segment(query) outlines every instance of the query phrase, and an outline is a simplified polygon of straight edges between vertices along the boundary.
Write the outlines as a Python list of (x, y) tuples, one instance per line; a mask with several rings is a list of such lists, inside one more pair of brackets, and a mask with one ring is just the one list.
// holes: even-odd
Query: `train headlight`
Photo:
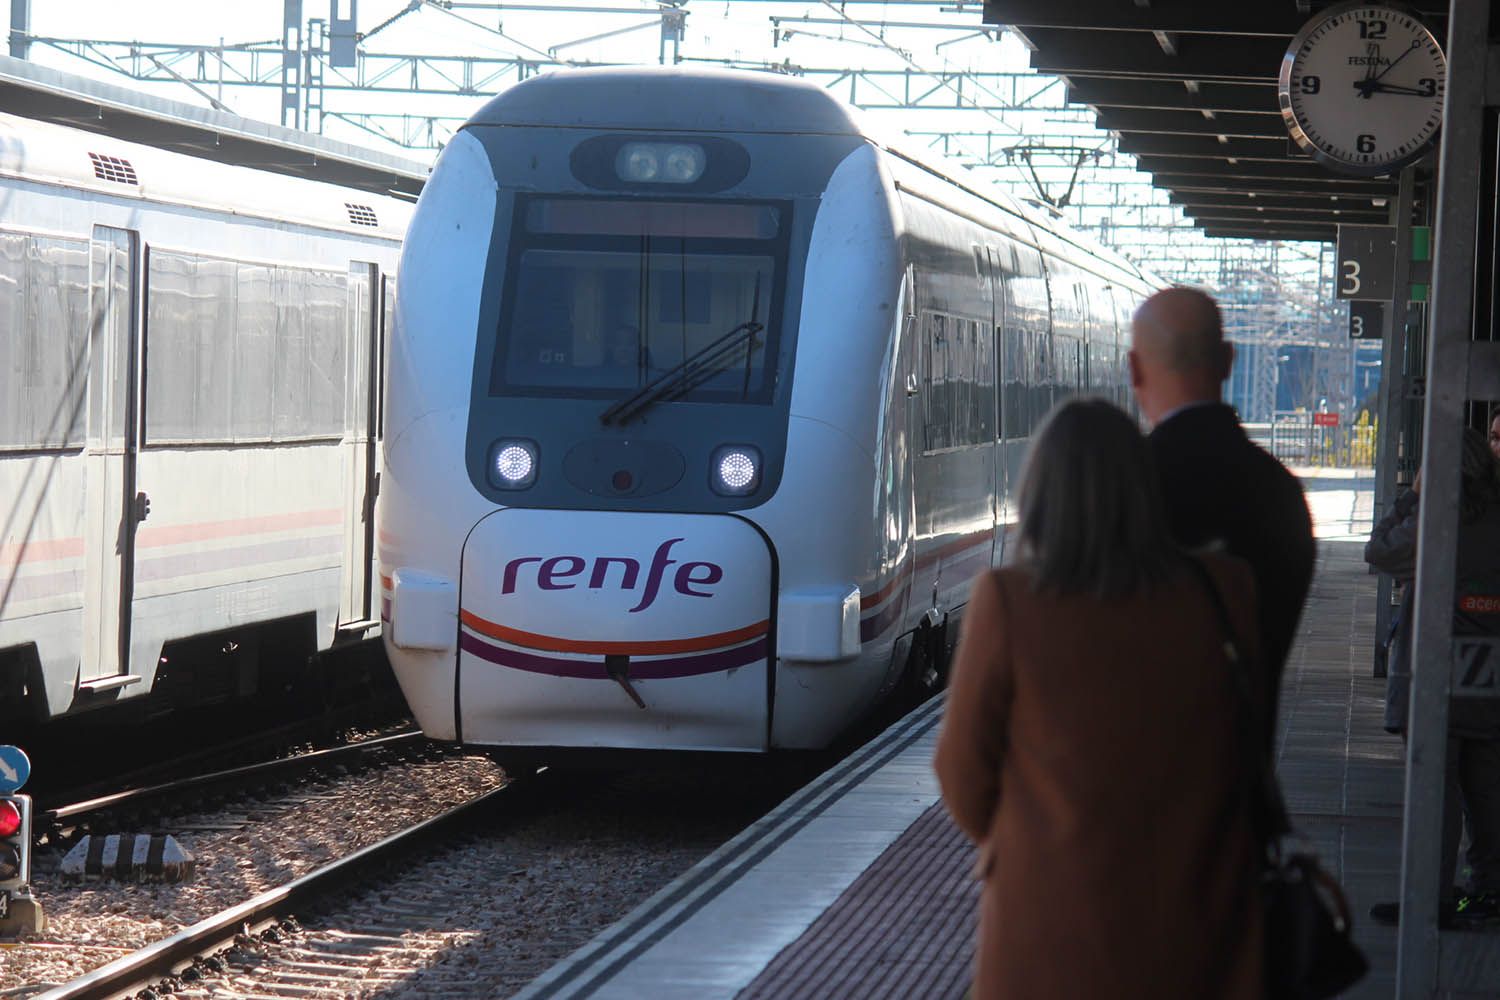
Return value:
[(490, 448), (489, 477), (491, 484), (502, 489), (524, 489), (532, 485), (536, 479), (538, 464), (538, 452), (536, 443), (527, 439), (512, 438), (498, 440)]
[(710, 485), (715, 492), (727, 496), (743, 496), (753, 493), (758, 487), (761, 476), (761, 456), (758, 449), (747, 445), (724, 445), (714, 451), (710, 465)]
[(706, 155), (703, 147), (697, 144), (632, 142), (622, 146), (616, 156), (616, 172), (620, 179), (629, 182), (646, 183), (690, 184), (702, 177), (706, 164)]

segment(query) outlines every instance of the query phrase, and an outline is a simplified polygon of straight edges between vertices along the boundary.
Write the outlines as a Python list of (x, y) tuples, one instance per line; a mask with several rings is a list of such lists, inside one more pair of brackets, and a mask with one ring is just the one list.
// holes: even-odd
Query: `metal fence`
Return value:
[(1339, 415), (1314, 413), (1303, 411), (1276, 411), (1270, 424), (1247, 425), (1246, 430), (1257, 443), (1268, 450), (1283, 464), (1302, 467), (1373, 467), (1378, 423), (1364, 414), (1352, 425), (1341, 420)]

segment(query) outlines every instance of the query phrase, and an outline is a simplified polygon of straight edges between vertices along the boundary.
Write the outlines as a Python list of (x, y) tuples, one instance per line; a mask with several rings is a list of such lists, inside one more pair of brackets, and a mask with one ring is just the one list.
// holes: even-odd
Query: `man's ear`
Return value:
[(1228, 341), (1223, 341), (1223, 365), (1219, 380), (1221, 382), (1228, 379), (1231, 373), (1235, 356), (1235, 349), (1233, 343)]
[(1130, 375), (1130, 381), (1132, 388), (1138, 389), (1144, 382), (1143, 366), (1136, 352), (1132, 350), (1127, 353), (1127, 358)]

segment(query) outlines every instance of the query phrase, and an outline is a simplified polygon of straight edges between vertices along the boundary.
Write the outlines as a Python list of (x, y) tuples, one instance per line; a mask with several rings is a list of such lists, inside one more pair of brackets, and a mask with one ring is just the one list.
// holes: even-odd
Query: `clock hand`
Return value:
[(1372, 78), (1372, 82), (1378, 81), (1387, 74), (1407, 56), (1420, 47), (1422, 43), (1419, 39), (1414, 39), (1408, 49), (1399, 56), (1387, 66), (1379, 74)]
[(1394, 84), (1384, 84), (1377, 81), (1371, 81), (1371, 86), (1363, 88), (1361, 96), (1368, 96), (1372, 93), (1376, 92), (1391, 93), (1401, 95), (1431, 97), (1435, 96), (1435, 92)]
[(1359, 92), (1357, 97), (1363, 99), (1369, 99), (1372, 94), (1370, 84), (1374, 80), (1379, 66), (1378, 62), (1380, 49), (1378, 44), (1373, 42), (1366, 45), (1366, 70), (1363, 78), (1354, 82), (1354, 86)]

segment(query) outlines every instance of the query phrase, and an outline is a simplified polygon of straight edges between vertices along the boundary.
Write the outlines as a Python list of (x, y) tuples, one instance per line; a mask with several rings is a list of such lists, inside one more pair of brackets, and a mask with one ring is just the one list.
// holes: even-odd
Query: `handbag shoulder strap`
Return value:
[(1252, 826), (1259, 842), (1269, 846), (1290, 829), (1283, 799), (1267, 755), (1260, 750), (1258, 716), (1251, 691), (1250, 674), (1251, 665), (1245, 662), (1227, 606), (1209, 570), (1196, 556), (1190, 556), (1185, 560), (1202, 585), (1218, 620), (1235, 707), (1237, 747), (1250, 801)]

